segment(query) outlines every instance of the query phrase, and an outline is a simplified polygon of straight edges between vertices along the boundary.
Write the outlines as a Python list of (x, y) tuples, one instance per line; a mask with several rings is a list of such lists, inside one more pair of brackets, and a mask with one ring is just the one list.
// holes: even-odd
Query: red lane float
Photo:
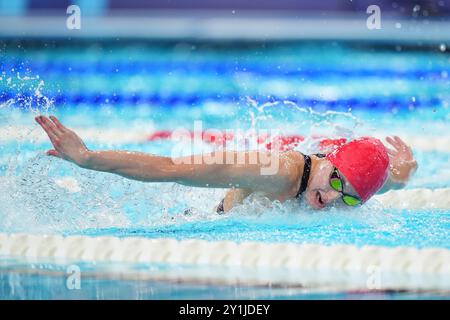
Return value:
[[(256, 137), (256, 142), (259, 144), (265, 144), (266, 150), (272, 150), (275, 139), (279, 139), (275, 142), (279, 145), (280, 150), (285, 151), (290, 150), (296, 147), (305, 140), (304, 136), (294, 134), (292, 135), (288, 135), (272, 137), (269, 135), (261, 135)], [(234, 134), (228, 132), (224, 134), (206, 130), (198, 133), (191, 131), (189, 134), (190, 138), (201, 137), (204, 142), (213, 144), (222, 145), (229, 141), (234, 139)], [(313, 136), (314, 139), (320, 140), (319, 145), (320, 149), (328, 149), (337, 147), (346, 143), (347, 139), (343, 138), (331, 139), (318, 136)], [(161, 130), (155, 132), (148, 136), (147, 140), (150, 141), (167, 140), (171, 139), (173, 132), (168, 130)]]

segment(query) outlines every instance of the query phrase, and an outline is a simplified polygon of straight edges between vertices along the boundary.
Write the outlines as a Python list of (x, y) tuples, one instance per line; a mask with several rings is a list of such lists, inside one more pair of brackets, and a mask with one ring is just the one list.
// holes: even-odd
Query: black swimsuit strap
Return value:
[(300, 186), (296, 196), (297, 199), (306, 189), (308, 184), (311, 168), (311, 159), (308, 155), (304, 155), (304, 165), (302, 178)]
[[(296, 196), (296, 198), (300, 197), (301, 194), (306, 190), (308, 183), (310, 175), (311, 169), (312, 164), (311, 157), (307, 155), (304, 155), (304, 166), (302, 178), (300, 186)], [(316, 154), (314, 155), (320, 158), (325, 157), (325, 155), (323, 154)]]

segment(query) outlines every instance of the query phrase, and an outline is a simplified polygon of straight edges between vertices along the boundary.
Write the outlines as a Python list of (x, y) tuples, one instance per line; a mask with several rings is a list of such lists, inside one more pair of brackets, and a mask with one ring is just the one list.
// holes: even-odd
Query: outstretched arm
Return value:
[(35, 118), (48, 135), (54, 147), (47, 154), (70, 161), (83, 168), (117, 174), (130, 179), (149, 182), (175, 182), (186, 185), (205, 187), (222, 187), (227, 188), (232, 187), (245, 188), (254, 191), (272, 192), (276, 190), (282, 192), (292, 188), (295, 167), (281, 162), (279, 155), (275, 153), (251, 151), (247, 152), (219, 151), (205, 155), (198, 155), (176, 158), (165, 157), (137, 152), (121, 151), (92, 151), (88, 149), (80, 137), (73, 131), (67, 128), (54, 116), (48, 117), (40, 116)]
[(414, 173), (417, 169), (417, 163), (415, 159), (412, 151), (410, 147), (402, 140), (399, 137), (395, 136), (392, 138), (387, 136), (386, 141), (394, 148), (386, 148), (390, 159), (390, 168), (389, 177), (383, 188), (378, 192), (381, 193), (391, 190), (389, 189), (399, 189), (404, 187), (407, 183), (410, 178)]

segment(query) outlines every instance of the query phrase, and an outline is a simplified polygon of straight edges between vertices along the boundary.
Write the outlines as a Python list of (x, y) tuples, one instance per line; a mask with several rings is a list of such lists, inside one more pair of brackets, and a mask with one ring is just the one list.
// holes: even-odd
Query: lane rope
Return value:
[[(193, 266), (192, 271), (187, 273), (168, 271), (159, 273), (160, 278), (174, 279), (220, 280), (228, 282), (244, 282), (300, 285), (308, 287), (330, 286), (348, 289), (409, 290), (450, 290), (450, 250), (442, 248), (430, 248), (420, 249), (409, 247), (394, 247), (337, 245), (329, 246), (308, 244), (244, 242), (191, 240), (159, 239), (149, 239), (141, 237), (120, 238), (114, 237), (66, 236), (54, 235), (4, 234), (0, 235), (0, 255), (6, 257), (18, 257), (34, 261), (38, 259), (63, 263), (83, 261), (163, 264), (178, 266)], [(211, 270), (211, 272), (198, 272), (196, 268)], [(219, 268), (223, 272), (213, 273), (214, 268)], [(375, 280), (373, 284), (376, 288), (371, 288), (370, 280)]]
[(351, 77), (360, 78), (368, 77), (387, 78), (400, 78), (436, 80), (447, 80), (450, 69), (443, 68), (430, 70), (422, 69), (401, 70), (389, 69), (342, 69), (332, 68), (314, 69), (306, 67), (299, 67), (298, 64), (282, 65), (273, 65), (249, 63), (242, 65), (236, 65), (236, 63), (228, 63), (223, 61), (194, 63), (185, 61), (172, 61), (168, 62), (162, 61), (155, 62), (147, 61), (135, 61), (131, 62), (115, 61), (98, 61), (87, 63), (83, 62), (59, 61), (48, 61), (30, 62), (17, 60), (5, 59), (1, 66), (3, 70), (30, 71), (39, 74), (47, 74), (52, 73), (68, 75), (85, 74), (83, 75), (96, 74), (120, 75), (139, 74), (149, 74), (174, 72), (190, 74), (196, 73), (217, 75), (218, 74), (224, 75), (225, 74), (233, 75), (237, 73), (250, 73), (267, 76), (277, 76), (307, 78), (338, 77), (347, 78)]
[[(52, 94), (50, 93), (45, 96), (36, 96), (34, 92), (25, 92), (18, 95), (16, 91), (5, 91), (0, 94), (0, 104), (7, 103), (11, 100), (16, 101), (12, 106), (21, 108), (25, 108), (31, 105), (39, 107), (47, 107), (50, 100), (57, 106), (68, 104), (90, 104), (95, 107), (100, 107), (105, 104), (114, 105), (139, 105), (143, 104), (160, 105), (164, 107), (168, 107), (182, 105), (190, 106), (203, 104), (211, 101), (223, 103), (234, 103), (242, 101), (242, 95), (236, 94), (211, 93), (207, 94), (201, 93), (195, 94), (180, 94), (162, 95), (158, 93), (129, 93), (119, 92), (106, 94), (98, 92), (86, 93), (66, 93)], [(350, 109), (367, 109), (373, 112), (377, 112), (410, 111), (416, 108), (438, 108), (445, 105), (445, 100), (437, 97), (417, 98), (413, 101), (409, 98), (394, 97), (390, 98), (379, 97), (338, 99), (333, 100), (302, 98), (294, 96), (264, 96), (256, 95), (251, 98), (262, 104), (279, 101), (288, 101), (296, 104), (300, 106), (307, 106), (313, 109), (341, 111), (346, 112)]]

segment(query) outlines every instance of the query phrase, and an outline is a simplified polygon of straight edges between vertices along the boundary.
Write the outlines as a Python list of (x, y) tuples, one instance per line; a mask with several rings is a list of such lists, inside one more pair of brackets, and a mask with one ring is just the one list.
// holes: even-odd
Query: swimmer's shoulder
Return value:
[(298, 151), (293, 150), (289, 150), (282, 153), (281, 152), (280, 158), (281, 158), (286, 161), (298, 163), (302, 165), (303, 165), (304, 161), (304, 154)]
[(282, 153), (280, 157), (281, 162), (280, 170), (281, 168), (281, 173), (289, 177), (295, 184), (298, 179), (303, 173), (303, 169), (305, 160), (303, 153), (294, 150), (290, 150)]

